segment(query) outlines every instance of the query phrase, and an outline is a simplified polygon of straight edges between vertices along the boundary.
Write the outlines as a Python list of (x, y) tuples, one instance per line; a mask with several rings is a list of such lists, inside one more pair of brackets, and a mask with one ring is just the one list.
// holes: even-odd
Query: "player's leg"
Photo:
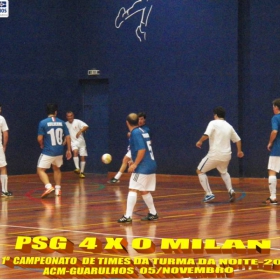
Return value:
[(54, 191), (54, 189), (51, 184), (49, 180), (49, 178), (46, 172), (47, 169), (49, 169), (52, 163), (53, 159), (53, 157), (48, 156), (41, 154), (38, 161), (37, 168), (37, 173), (40, 179), (43, 183), (45, 186), (45, 190), (41, 196), (41, 198), (43, 198), (47, 196), (49, 194)]
[(81, 178), (85, 178), (84, 169), (85, 171), (86, 159), (87, 154), (88, 156), (87, 151), (85, 145), (84, 147), (80, 147), (79, 149), (80, 161), (80, 173), (79, 177)]
[(5, 154), (3, 148), (1, 148), (0, 151), (0, 162), (1, 176), (0, 174), (2, 189), (2, 196), (6, 196), (7, 197), (12, 196), (12, 193), (8, 191), (8, 183), (7, 166), (6, 168), (7, 164)]
[(80, 164), (78, 148), (76, 147), (72, 147), (73, 159), (75, 167), (74, 173), (75, 172), (76, 174), (80, 174)]
[(126, 155), (124, 157), (122, 161), (122, 164), (118, 172), (113, 178), (108, 181), (108, 183), (118, 183), (120, 178), (127, 168), (128, 163), (131, 159), (131, 153), (129, 150)]
[(62, 177), (60, 168), (55, 165), (52, 165), (53, 172), (54, 176), (55, 186), (55, 195), (60, 196), (61, 194), (61, 177)]
[(10, 196), (8, 195), (10, 192), (8, 194), (8, 186), (7, 188), (8, 182), (7, 170), (6, 166), (2, 166), (4, 167), (0, 167), (1, 171), (1, 178), (2, 192), (2, 196)]
[(202, 159), (197, 168), (196, 172), (198, 176), (200, 183), (206, 194), (203, 200), (205, 202), (207, 202), (213, 200), (215, 197), (215, 195), (213, 194), (209, 184), (208, 178), (206, 174), (206, 172), (207, 172), (215, 168), (216, 168), (216, 161), (209, 159), (207, 156)]
[(128, 195), (127, 201), (127, 205), (125, 217), (130, 218), (128, 217), (132, 217), (133, 211), (137, 201), (137, 190), (131, 189), (130, 188)]
[(60, 168), (63, 163), (63, 156), (56, 156), (54, 161), (53, 162), (52, 167), (54, 176), (55, 188), (55, 195), (60, 196), (61, 194), (61, 182), (62, 174)]
[(279, 173), (280, 165), (280, 157), (276, 156), (271, 156), (269, 157), (268, 168), (268, 182), (269, 186), (270, 196), (266, 201), (267, 204), (277, 204), (276, 192), (277, 186), (277, 178), (276, 174)]
[(268, 170), (268, 182), (269, 186), (270, 196), (266, 201), (269, 205), (269, 203), (273, 204), (277, 204), (276, 193), (277, 183), (277, 179), (276, 172), (272, 170)]
[(86, 163), (85, 156), (80, 156), (80, 172), (83, 173), (84, 173)]
[(156, 174), (137, 174), (138, 176), (133, 179), (138, 181), (137, 182), (137, 183), (140, 187), (138, 189), (140, 192), (144, 201), (147, 206), (149, 210), (148, 215), (143, 218), (140, 220), (145, 221), (153, 221), (158, 219), (158, 217), (156, 209), (154, 204), (154, 200), (151, 192), (155, 191), (156, 187)]
[(126, 213), (116, 222), (123, 223), (131, 223), (132, 221), (132, 217), (133, 211), (137, 201), (137, 190), (130, 188), (129, 189), (129, 190), (127, 198), (127, 202)]
[(223, 180), (226, 186), (229, 196), (229, 200), (230, 202), (234, 202), (235, 200), (235, 192), (232, 186), (232, 183), (230, 175), (227, 171), (226, 173), (220, 173), (221, 177)]
[(46, 172), (45, 173), (46, 169), (45, 168), (37, 167), (37, 174), (38, 174), (40, 179), (46, 187), (46, 185), (51, 185), (49, 179), (49, 178)]
[(137, 201), (137, 192), (141, 187), (141, 176), (143, 176), (142, 174), (134, 173), (132, 173), (130, 178), (129, 185), (129, 190), (127, 198), (127, 206), (125, 215), (124, 215), (116, 222), (123, 223), (130, 223), (132, 222), (132, 218), (133, 210)]
[(158, 215), (154, 204), (153, 197), (151, 193), (152, 192), (141, 192), (142, 197), (144, 201), (147, 206), (149, 211), (147, 215), (143, 218), (140, 220), (145, 221), (151, 221), (156, 220), (158, 219)]
[(153, 191), (155, 191), (156, 185), (156, 174), (152, 174), (144, 175), (141, 174), (142, 180), (141, 184), (142, 186), (140, 189), (141, 194), (144, 201), (147, 206), (149, 211), (147, 215), (140, 220), (145, 221), (151, 221), (156, 220), (159, 218), (154, 204), (153, 197), (151, 193)]
[(235, 192), (232, 186), (232, 183), (230, 175), (227, 171), (228, 166), (229, 162), (230, 161), (221, 161), (217, 166), (217, 170), (218, 170), (226, 186), (229, 196), (229, 200), (230, 202), (234, 202), (235, 200)]
[(131, 161), (131, 155), (130, 152), (128, 156), (128, 154), (124, 156), (123, 161), (122, 159), (122, 164), (116, 176), (115, 177), (116, 179), (120, 179), (121, 175), (126, 171), (127, 167), (129, 161)]

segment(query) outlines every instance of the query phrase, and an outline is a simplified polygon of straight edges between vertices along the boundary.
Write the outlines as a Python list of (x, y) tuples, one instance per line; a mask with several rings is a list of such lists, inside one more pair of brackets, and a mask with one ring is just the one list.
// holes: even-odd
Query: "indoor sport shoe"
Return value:
[(45, 191), (41, 196), (41, 198), (45, 198), (46, 197), (55, 190), (52, 186), (51, 188), (45, 190)]
[(266, 204), (270, 204), (277, 205), (278, 204), (277, 200), (271, 200), (269, 196), (266, 200)]
[(81, 178), (85, 178), (85, 174), (84, 173), (80, 173), (79, 176)]
[(113, 178), (106, 182), (111, 183), (117, 183), (121, 182), (117, 179), (113, 177)]
[(131, 223), (132, 221), (131, 217), (127, 218), (124, 216), (117, 221), (119, 223)]
[(76, 169), (75, 168), (74, 173), (79, 174), (80, 174), (80, 169)]
[(151, 221), (158, 220), (158, 218), (159, 218), (157, 214), (154, 215), (150, 213), (148, 213), (148, 215), (142, 218), (141, 217), (141, 221)]
[(62, 192), (61, 189), (55, 189), (55, 195), (57, 196), (61, 196)]
[(236, 197), (235, 198), (235, 193), (233, 189), (229, 192), (229, 200), (230, 202), (234, 202)]
[(213, 194), (209, 195), (206, 195), (203, 200), (203, 202), (208, 202), (214, 199), (215, 199), (215, 195)]
[(6, 191), (8, 192), (2, 192), (1, 196), (8, 197), (9, 197), (13, 196), (12, 192)]

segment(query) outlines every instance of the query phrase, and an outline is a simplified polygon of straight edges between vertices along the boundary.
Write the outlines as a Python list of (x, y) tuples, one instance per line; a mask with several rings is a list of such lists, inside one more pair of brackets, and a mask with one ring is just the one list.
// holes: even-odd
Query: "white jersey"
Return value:
[(71, 144), (72, 146), (81, 147), (86, 147), (86, 143), (84, 138), (83, 136), (83, 132), (77, 139), (76, 136), (77, 134), (83, 127), (88, 126), (86, 123), (78, 119), (74, 119), (72, 123), (66, 122), (67, 128), (68, 128), (71, 140)]
[(242, 139), (240, 139), (240, 138), (234, 129), (229, 123), (224, 120), (212, 120), (208, 125), (204, 134), (209, 136), (209, 151), (207, 155), (208, 158), (213, 158), (217, 160), (226, 161), (231, 159), (231, 141), (235, 143)]
[(0, 138), (0, 145), (1, 149), (3, 147), (2, 138), (2, 132), (7, 131), (8, 129), (8, 128), (5, 118), (2, 116), (0, 116), (0, 131), (1, 129)]

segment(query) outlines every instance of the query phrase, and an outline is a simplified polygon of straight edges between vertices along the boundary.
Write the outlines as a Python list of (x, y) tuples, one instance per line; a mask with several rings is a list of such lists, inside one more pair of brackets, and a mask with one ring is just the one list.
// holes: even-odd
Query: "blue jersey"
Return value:
[(148, 126), (144, 125), (139, 127), (139, 128), (143, 129), (145, 132), (149, 134), (150, 138), (150, 141), (152, 139), (150, 129)]
[(142, 160), (137, 167), (134, 172), (136, 173), (145, 174), (152, 174), (156, 173), (156, 167), (157, 169), (156, 161), (155, 161), (153, 153), (149, 134), (145, 130), (140, 127), (136, 128), (131, 131), (130, 142), (130, 148), (133, 162), (136, 159), (138, 151), (141, 150), (145, 149), (146, 150), (144, 158)]
[[(149, 127), (145, 125), (138, 127), (142, 129), (145, 131), (145, 132), (149, 134), (150, 138), (151, 141), (151, 136)], [(127, 149), (129, 152), (130, 148), (130, 139), (128, 145)]]
[(274, 141), (272, 146), (270, 155), (273, 156), (280, 156), (280, 132), (279, 134), (280, 128), (280, 115), (278, 114), (277, 114), (273, 116), (271, 122), (272, 126), (272, 130), (277, 130), (278, 132), (276, 137)]
[(142, 126), (138, 127), (144, 130), (144, 131), (150, 134), (150, 130), (148, 126), (144, 125)]
[(39, 124), (38, 131), (38, 135), (42, 135), (43, 137), (43, 141), (44, 147), (42, 151), (42, 154), (50, 156), (54, 156), (63, 155), (64, 149), (63, 142), (63, 138), (68, 135), (69, 135), (69, 132), (65, 122), (58, 118), (54, 117), (48, 117), (40, 122)]

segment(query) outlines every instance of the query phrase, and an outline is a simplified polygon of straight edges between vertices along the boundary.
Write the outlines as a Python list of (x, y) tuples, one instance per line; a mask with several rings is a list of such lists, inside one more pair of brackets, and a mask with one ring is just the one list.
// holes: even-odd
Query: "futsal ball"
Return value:
[(112, 161), (112, 156), (109, 154), (107, 153), (102, 155), (101, 159), (103, 163), (108, 164)]

